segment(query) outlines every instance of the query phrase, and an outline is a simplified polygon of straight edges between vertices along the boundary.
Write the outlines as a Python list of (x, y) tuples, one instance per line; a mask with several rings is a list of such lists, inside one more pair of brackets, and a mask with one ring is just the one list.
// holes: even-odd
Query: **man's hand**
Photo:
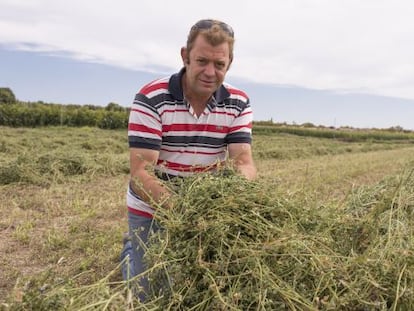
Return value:
[(155, 175), (153, 172), (153, 167), (157, 162), (159, 155), (159, 151), (148, 149), (134, 148), (130, 148), (130, 161), (131, 185), (133, 191), (140, 196), (143, 200), (151, 205), (159, 205), (167, 207), (170, 207), (169, 200), (170, 192)]

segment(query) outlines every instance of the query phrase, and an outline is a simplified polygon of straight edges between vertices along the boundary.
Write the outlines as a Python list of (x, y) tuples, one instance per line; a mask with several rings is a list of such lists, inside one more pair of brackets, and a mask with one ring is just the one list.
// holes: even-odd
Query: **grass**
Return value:
[[(112, 301), (111, 306), (133, 306), (126, 290), (121, 290), (121, 276), (118, 268), (122, 234), (127, 229), (125, 201), (125, 194), (128, 177), (128, 155), (125, 131), (109, 131), (90, 128), (59, 128), (13, 129), (3, 127), (0, 142), (0, 226), (2, 237), (0, 244), (0, 301), (5, 309), (30, 310), (26, 306), (45, 303), (43, 310), (53, 310), (53, 298), (60, 297), (60, 303), (73, 293), (96, 294), (104, 302)], [(289, 134), (254, 135), (254, 153), (261, 182), (287, 200), (312, 208), (334, 205), (338, 208), (345, 208), (351, 204), (347, 201), (352, 197), (356, 206), (363, 206), (375, 199), (366, 194), (381, 190), (381, 181), (388, 176), (396, 176), (414, 165), (412, 157), (414, 146), (409, 142), (403, 143), (393, 140), (357, 142), (341, 141), (334, 139), (296, 136)], [(401, 276), (394, 293), (406, 290), (405, 279), (407, 268), (400, 266), (397, 273)], [(396, 194), (392, 199), (400, 204), (410, 203), (410, 197)], [(405, 228), (388, 217), (388, 224), (395, 226), (401, 236)], [(392, 260), (388, 257), (378, 252), (378, 260), (371, 265), (380, 265), (380, 259)], [(397, 242), (390, 235), (383, 245)], [(370, 281), (371, 275), (363, 272), (361, 276)], [(50, 294), (51, 300), (43, 299)]]

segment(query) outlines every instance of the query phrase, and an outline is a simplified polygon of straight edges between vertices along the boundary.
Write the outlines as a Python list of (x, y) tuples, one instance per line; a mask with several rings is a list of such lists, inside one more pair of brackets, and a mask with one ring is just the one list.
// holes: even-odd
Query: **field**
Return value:
[[(46, 309), (41, 297), (60, 284), (69, 284), (74, 288), (107, 282), (116, 282), (122, 280), (118, 267), (123, 233), (127, 230), (125, 195), (128, 178), (128, 150), (125, 130), (104, 130), (96, 128), (47, 127), (30, 129), (1, 127), (0, 152), (0, 302), (6, 310), (29, 310), (35, 306)], [(273, 132), (258, 128), (254, 133), (253, 150), (261, 184), (307, 209), (334, 206), (340, 210), (348, 200), (367, 193), (389, 178), (402, 178), (412, 173), (414, 165), (413, 133), (400, 136), (390, 136), (386, 133), (359, 135), (354, 139), (350, 136), (341, 136), (342, 132), (328, 136), (302, 133)], [(404, 198), (412, 209), (414, 190)], [(389, 308), (398, 309), (396, 303)], [(47, 305), (53, 310), (50, 300)]]

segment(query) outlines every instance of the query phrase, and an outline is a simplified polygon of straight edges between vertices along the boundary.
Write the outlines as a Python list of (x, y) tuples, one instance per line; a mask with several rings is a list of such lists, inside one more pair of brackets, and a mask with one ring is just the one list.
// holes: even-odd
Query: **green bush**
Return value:
[(47, 104), (42, 102), (29, 103), (23, 102), (14, 102), (10, 103), (4, 103), (0, 104), (0, 125), (4, 126), (21, 127), (58, 126), (56, 125), (78, 127), (86, 126), (97, 127), (105, 129), (113, 129), (126, 128), (128, 123), (129, 110), (113, 104), (108, 108), (91, 106)]

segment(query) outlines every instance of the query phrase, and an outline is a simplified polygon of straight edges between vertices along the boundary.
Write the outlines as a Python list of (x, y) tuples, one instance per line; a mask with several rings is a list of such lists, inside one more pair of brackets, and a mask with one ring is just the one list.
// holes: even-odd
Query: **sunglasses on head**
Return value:
[(195, 25), (192, 26), (191, 30), (198, 29), (209, 29), (215, 24), (220, 26), (222, 30), (226, 32), (227, 34), (233, 38), (234, 36), (234, 32), (231, 26), (223, 22), (217, 21), (210, 19), (199, 20)]

